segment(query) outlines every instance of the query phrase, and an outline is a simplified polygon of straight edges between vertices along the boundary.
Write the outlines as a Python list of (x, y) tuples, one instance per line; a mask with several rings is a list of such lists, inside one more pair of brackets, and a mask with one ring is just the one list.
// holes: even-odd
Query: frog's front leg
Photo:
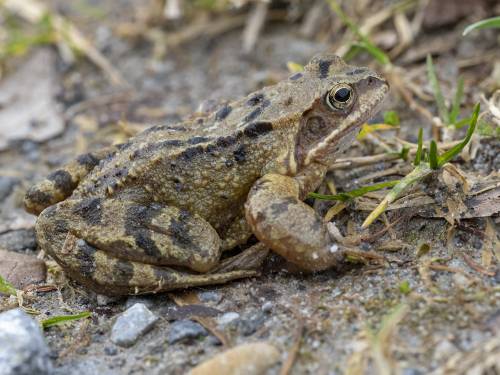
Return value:
[(245, 207), (247, 220), (255, 236), (270, 248), (291, 262), (306, 270), (313, 271), (323, 270), (336, 265), (343, 259), (343, 252), (331, 238), (323, 220), (315, 213), (313, 209), (302, 201), (308, 191), (313, 191), (321, 181), (325, 168), (318, 166), (316, 170), (312, 168), (309, 175), (300, 175), (292, 177), (275, 174), (269, 174), (264, 176), (256, 182), (250, 192)]
[(100, 150), (79, 155), (73, 160), (50, 174), (43, 180), (34, 185), (29, 188), (24, 199), (25, 209), (29, 212), (37, 215), (46, 208), (69, 197), (82, 179), (103, 159), (112, 155), (117, 151), (118, 146), (110, 146)]

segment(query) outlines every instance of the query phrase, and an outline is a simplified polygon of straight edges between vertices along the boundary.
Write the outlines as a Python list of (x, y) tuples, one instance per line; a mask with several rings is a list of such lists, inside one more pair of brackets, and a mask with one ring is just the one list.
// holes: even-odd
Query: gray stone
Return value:
[(266, 313), (267, 313), (271, 312), (273, 307), (273, 303), (269, 301), (267, 301), (262, 305), (261, 310)]
[(52, 365), (49, 356), (49, 351), (44, 339), (38, 323), (20, 309), (14, 309), (0, 314), (0, 375), (15, 375), (48, 374), (52, 372)]
[(27, 249), (31, 250), (35, 250), (37, 245), (36, 243), (34, 227), (30, 229), (24, 229), (9, 231), (0, 235), (0, 248), (13, 251), (23, 251)]
[(235, 322), (236, 321), (240, 318), (240, 315), (238, 313), (234, 312), (228, 312), (224, 314), (217, 319), (219, 325), (223, 327)]
[(170, 331), (168, 337), (168, 343), (172, 345), (178, 342), (196, 338), (201, 336), (205, 336), (209, 333), (199, 324), (190, 320), (181, 320), (175, 322), (171, 324)]
[(205, 302), (211, 302), (218, 303), (221, 301), (222, 297), (223, 296), (219, 293), (211, 291), (205, 291), (207, 292), (202, 292), (198, 293), (198, 298), (199, 296), (200, 301)]
[(0, 201), (2, 201), (7, 197), (9, 196), (13, 189), (15, 185), (19, 184), (19, 180), (16, 178), (8, 176), (0, 176)]
[(113, 326), (111, 334), (111, 341), (120, 346), (125, 347), (132, 346), (138, 339), (142, 335), (152, 328), (155, 323), (159, 318), (151, 312), (144, 304), (137, 303), (120, 315)]

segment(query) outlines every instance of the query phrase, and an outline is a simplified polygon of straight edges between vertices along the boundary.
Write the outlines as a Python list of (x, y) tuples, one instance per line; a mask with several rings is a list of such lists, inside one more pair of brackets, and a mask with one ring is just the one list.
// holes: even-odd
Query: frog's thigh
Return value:
[[(183, 266), (198, 272), (207, 272), (218, 263), (220, 255), (220, 239), (217, 233), (208, 222), (199, 216), (174, 207), (155, 204), (146, 206), (131, 202), (117, 199), (86, 198), (79, 200), (66, 200), (42, 212), (37, 222), (37, 235), (43, 247), (56, 256), (64, 249), (57, 243), (52, 244), (50, 239), (59, 230), (56, 223), (64, 223), (66, 231), (85, 241), (90, 245), (115, 257), (136, 262), (158, 265)], [(44, 239), (48, 236), (49, 240)]]
[(269, 174), (258, 180), (251, 190), (245, 207), (247, 220), (257, 238), (286, 259), (302, 268), (313, 271), (322, 270), (338, 264), (342, 258), (342, 252), (339, 248), (330, 238), (326, 225), (313, 209), (299, 199), (300, 191), (300, 182), (291, 177), (273, 174)]
[(69, 232), (65, 240), (63, 265), (66, 271), (77, 281), (99, 293), (114, 295), (160, 292), (183, 288), (224, 283), (234, 279), (255, 276), (257, 272), (244, 270), (211, 274), (192, 274), (164, 267), (147, 264), (116, 258), (106, 252), (99, 250), (73, 235)]
[(27, 211), (34, 214), (38, 214), (46, 208), (69, 197), (82, 179), (99, 163), (99, 161), (116, 152), (116, 146), (111, 146), (100, 150), (80, 155), (76, 158), (57, 170), (48, 175), (45, 179), (30, 187), (27, 192), (24, 199), (24, 204)]

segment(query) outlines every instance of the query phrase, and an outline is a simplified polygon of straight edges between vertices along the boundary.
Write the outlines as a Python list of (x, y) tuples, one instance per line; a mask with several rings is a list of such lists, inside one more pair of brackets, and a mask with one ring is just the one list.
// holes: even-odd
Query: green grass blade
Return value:
[(465, 36), (471, 32), (472, 31), (481, 29), (494, 28), (500, 28), (500, 16), (496, 17), (495, 17), (482, 20), (467, 26), (464, 30), (462, 35)]
[(459, 129), (470, 123), (471, 119), (471, 117), (467, 117), (467, 118), (462, 119), (458, 121), (454, 124), (456, 129)]
[(381, 202), (368, 216), (362, 224), (362, 228), (366, 228), (379, 216), (385, 211), (389, 204), (393, 202), (403, 194), (407, 189), (433, 172), (434, 172), (427, 163), (422, 163), (416, 167), (408, 174), (399, 181), (389, 192)]
[(450, 119), (447, 107), (446, 106), (444, 97), (442, 93), (441, 89), (436, 73), (431, 55), (427, 55), (427, 68), (428, 78), (430, 82), (434, 95), (438, 109), (439, 115), (442, 121), (446, 124), (450, 124)]
[(63, 324), (67, 322), (78, 320), (90, 317), (91, 316), (91, 312), (87, 311), (81, 313), (72, 315), (68, 315), (56, 316), (46, 319), (41, 322), (41, 324), (44, 329), (50, 327), (57, 325)]
[(388, 55), (370, 41), (369, 38), (362, 33), (359, 28), (343, 11), (341, 7), (337, 1), (333, 0), (326, 0), (331, 9), (341, 20), (360, 40), (360, 42), (352, 44), (354, 48), (360, 48), (364, 49), (372, 55), (377, 61), (383, 65), (390, 65), (391, 62)]
[(480, 105), (481, 104), (477, 103), (474, 108), (469, 127), (466, 134), (465, 138), (461, 142), (442, 154), (438, 159), (438, 167), (440, 167), (449, 161), (453, 158), (460, 153), (470, 140), (474, 131), (476, 127), (480, 109)]
[(11, 295), (16, 296), (17, 294), (16, 288), (7, 281), (1, 276), (0, 277), (0, 294)]
[(357, 197), (360, 197), (369, 192), (377, 191), (388, 187), (392, 187), (399, 183), (399, 180), (395, 180), (393, 181), (389, 181), (367, 186), (363, 187), (347, 192), (343, 192), (338, 194), (332, 195), (326, 195), (315, 193), (309, 193), (307, 197), (323, 200), (333, 200), (340, 201), (344, 202)]
[(439, 165), (438, 164), (438, 154), (437, 145), (435, 141), (436, 140), (431, 140), (430, 144), (429, 157), (429, 162), (431, 169), (438, 169)]
[(455, 124), (460, 110), (460, 105), (462, 101), (464, 92), (464, 81), (463, 77), (459, 77), (457, 85), (457, 87), (451, 110), (449, 115), (451, 124)]
[(357, 42), (353, 43), (353, 46), (360, 48), (367, 51), (369, 53), (383, 66), (387, 66), (391, 64), (391, 62), (387, 54), (368, 40), (369, 39), (363, 38), (362, 42)]
[(383, 115), (384, 119), (384, 123), (390, 125), (395, 126), (399, 126), (400, 124), (400, 119), (398, 113), (395, 111), (385, 111)]
[(419, 129), (418, 138), (418, 142), (417, 149), (414, 161), (414, 166), (418, 166), (420, 163), (422, 159), (423, 139), (423, 129), (421, 128)]

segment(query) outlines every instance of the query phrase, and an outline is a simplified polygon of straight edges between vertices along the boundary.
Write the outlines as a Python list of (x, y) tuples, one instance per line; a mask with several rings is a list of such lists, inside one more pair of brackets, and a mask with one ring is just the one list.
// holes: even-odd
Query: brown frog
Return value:
[[(190, 119), (173, 126), (153, 126), (122, 144), (103, 150), (82, 155), (29, 189), (25, 198), (26, 210), (39, 215), (35, 228), (39, 245), (58, 262), (68, 275), (91, 289), (104, 294), (124, 294), (156, 292), (201, 285), (222, 283), (235, 279), (255, 275), (269, 248), (300, 268), (311, 271), (321, 270), (337, 265), (343, 256), (342, 251), (330, 237), (325, 224), (310, 206), (302, 202), (308, 192), (314, 191), (322, 180), (329, 166), (341, 152), (349, 146), (362, 125), (374, 112), (389, 90), (386, 81), (370, 69), (350, 66), (333, 54), (322, 54), (314, 57), (301, 73), (294, 74), (284, 81), (253, 93), (243, 99), (223, 105), (212, 113)], [(246, 242), (253, 233), (260, 242), (237, 255), (224, 259), (222, 253)]]

